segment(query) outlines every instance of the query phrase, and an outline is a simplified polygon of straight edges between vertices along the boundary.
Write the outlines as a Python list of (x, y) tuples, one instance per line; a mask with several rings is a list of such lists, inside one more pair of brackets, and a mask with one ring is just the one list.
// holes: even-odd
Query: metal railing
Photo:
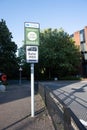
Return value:
[(63, 101), (52, 92), (52, 89), (51, 91), (48, 87), (41, 85), (43, 84), (39, 84), (39, 92), (42, 97), (42, 100), (43, 98), (45, 104), (52, 119), (55, 129), (56, 130), (87, 130), (79, 120), (75, 114), (71, 111), (71, 109), (66, 106)]

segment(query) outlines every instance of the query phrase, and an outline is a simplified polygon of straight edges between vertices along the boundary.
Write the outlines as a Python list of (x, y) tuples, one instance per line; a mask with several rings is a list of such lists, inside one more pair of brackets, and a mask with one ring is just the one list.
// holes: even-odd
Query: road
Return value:
[(52, 88), (53, 93), (57, 95), (70, 109), (71, 107), (71, 109), (83, 124), (84, 125), (87, 127), (87, 81), (57, 81), (53, 82), (43, 82), (43, 84), (44, 84), (50, 88), (51, 90)]

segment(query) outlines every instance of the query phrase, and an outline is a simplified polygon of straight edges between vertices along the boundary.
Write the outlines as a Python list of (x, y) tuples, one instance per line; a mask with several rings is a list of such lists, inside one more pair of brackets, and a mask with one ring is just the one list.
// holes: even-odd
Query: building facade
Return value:
[(82, 73), (84, 77), (87, 77), (87, 26), (85, 27), (83, 27), (85, 28), (79, 31), (77, 31), (73, 34), (71, 36), (75, 42), (75, 46), (76, 45), (80, 47), (80, 50), (82, 54)]

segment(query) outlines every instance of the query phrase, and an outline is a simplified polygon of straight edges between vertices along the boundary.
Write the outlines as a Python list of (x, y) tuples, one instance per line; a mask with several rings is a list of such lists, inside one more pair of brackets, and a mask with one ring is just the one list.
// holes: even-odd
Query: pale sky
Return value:
[(58, 29), (62, 27), (64, 30), (66, 32), (70, 34), (74, 33), (75, 31), (83, 29), (86, 25), (87, 27), (87, 0), (42, 0), (44, 1), (38, 0), (0, 0), (0, 20), (3, 19), (5, 20), (8, 28), (9, 28), (10, 32), (12, 32), (13, 40), (18, 46), (19, 47), (20, 47), (24, 44), (22, 42), (24, 39), (24, 22), (38, 22), (40, 25), (40, 29), (43, 30), (48, 28), (52, 28), (52, 29), (56, 28)]

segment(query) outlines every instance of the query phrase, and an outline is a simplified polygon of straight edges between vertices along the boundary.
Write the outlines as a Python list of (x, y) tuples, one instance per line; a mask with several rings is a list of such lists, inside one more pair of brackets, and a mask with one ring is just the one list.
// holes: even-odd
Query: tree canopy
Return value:
[(44, 74), (42, 75), (47, 75), (45, 76), (50, 78), (54, 77), (59, 77), (63, 76), (79, 74), (79, 69), (78, 69), (81, 62), (81, 57), (79, 49), (77, 46), (75, 46), (74, 42), (64, 30), (62, 29), (56, 30), (58, 29), (51, 30), (53, 29), (48, 29), (41, 32), (40, 37), (40, 52), (39, 50), (40, 56), (39, 54), (40, 59), (39, 61), (41, 71), (40, 69), (40, 71)]
[[(39, 55), (39, 63), (37, 64), (35, 64), (35, 78), (38, 77), (38, 79), (53, 79), (55, 77), (62, 78), (60, 77), (73, 76), (80, 74), (81, 56), (79, 48), (76, 45), (75, 47), (74, 41), (70, 37), (62, 28), (58, 29), (52, 29), (50, 28), (45, 30), (41, 32), (40, 33), (40, 38)], [(20, 55), (21, 59), (24, 59), (25, 62), (25, 50), (25, 46), (24, 46), (20, 48)], [(25, 63), (24, 65), (25, 67), (23, 68), (28, 70), (29, 69), (29, 65)]]
[[(70, 37), (62, 28), (60, 29), (52, 29), (50, 28), (40, 32), (40, 37), (39, 56), (39, 63), (37, 64), (35, 64), (35, 73), (36, 77), (38, 76), (39, 78), (50, 79), (54, 77), (62, 77), (71, 75), (75, 75), (79, 74), (80, 71), (79, 68), (81, 64), (81, 55), (78, 47), (76, 46), (75, 46), (74, 42)], [(19, 71), (18, 64), (18, 60), (16, 56), (17, 46), (12, 40), (12, 34), (9, 30), (7, 26), (5, 21), (2, 19), (0, 22), (0, 71), (6, 73), (10, 78), (15, 76), (19, 73), (16, 72)], [(18, 50), (20, 50), (19, 55), (20, 53), (20, 61), (24, 62), (23, 63), (24, 73), (25, 73), (24, 76), (28, 76), (26, 74), (28, 74), (29, 64), (26, 64), (25, 59), (25, 45), (24, 45)]]
[(15, 71), (17, 67), (17, 60), (16, 56), (17, 46), (15, 43), (15, 42), (12, 41), (12, 34), (9, 30), (7, 26), (5, 21), (2, 19), (0, 22), (0, 71), (7, 74), (9, 78), (10, 77), (13, 75), (14, 75)]

